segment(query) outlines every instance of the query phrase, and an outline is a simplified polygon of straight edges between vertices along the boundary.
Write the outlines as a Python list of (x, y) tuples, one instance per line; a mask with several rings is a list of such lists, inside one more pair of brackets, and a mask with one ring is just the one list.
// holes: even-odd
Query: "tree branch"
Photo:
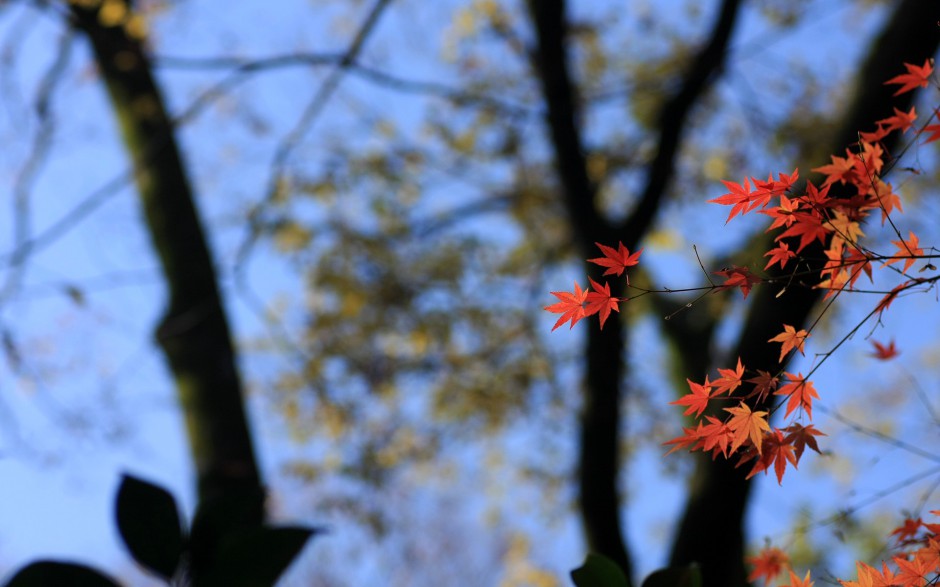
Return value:
[(724, 67), (731, 35), (740, 9), (740, 0), (724, 0), (708, 42), (697, 55), (679, 90), (664, 106), (659, 114), (659, 143), (655, 158), (649, 167), (646, 185), (636, 208), (618, 231), (625, 239), (634, 239), (631, 249), (636, 247), (639, 241), (638, 235), (644, 235), (654, 220), (675, 168), (675, 160), (679, 150), (689, 114), (700, 99), (709, 89), (716, 76)]

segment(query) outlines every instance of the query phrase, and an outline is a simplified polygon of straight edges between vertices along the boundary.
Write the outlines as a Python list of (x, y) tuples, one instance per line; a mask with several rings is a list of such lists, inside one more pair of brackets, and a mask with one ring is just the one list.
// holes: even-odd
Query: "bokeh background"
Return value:
[[(284, 578), (283, 585), (564, 585), (586, 552), (577, 472), (583, 465), (585, 399), (594, 397), (584, 372), (594, 320), (551, 333), (550, 294), (586, 281), (584, 243), (636, 238), (644, 253), (630, 280), (651, 290), (706, 286), (708, 271), (736, 263), (760, 273), (764, 217), (753, 214), (725, 225), (727, 209), (704, 202), (725, 192), (721, 182), (825, 165), (870, 73), (883, 81), (903, 71), (900, 59), (874, 70), (882, 35), (913, 2), (826, 0), (724, 2), (582, 0), (564, 6), (567, 34), (558, 41), (568, 60), (577, 143), (568, 145), (591, 192), (571, 195), (538, 62), (537, 10), (516, 0), (220, 2), (216, 0), (137, 0), (133, 10), (152, 50), (152, 60), (211, 245), (246, 387), (250, 421), (274, 520), (325, 526)], [(191, 515), (195, 506), (194, 477), (180, 406), (153, 331), (166, 305), (166, 285), (141, 215), (128, 153), (86, 39), (71, 27), (64, 2), (12, 0), (0, 4), (0, 337), (0, 569), (7, 573), (36, 558), (62, 558), (95, 564), (135, 585), (150, 584), (122, 549), (112, 518), (112, 498), (123, 471), (170, 488)], [(750, 550), (771, 539), (820, 577), (850, 575), (855, 558), (877, 562), (904, 513), (936, 508), (940, 458), (932, 459), (940, 421), (936, 289), (897, 300), (883, 321), (863, 324), (813, 376), (825, 411), (814, 412), (825, 455), (810, 454), (782, 482), (759, 475), (742, 517)], [(681, 434), (681, 410), (667, 404), (685, 393), (684, 382), (728, 366), (762, 285), (745, 302), (738, 291), (698, 297), (684, 293), (647, 295), (622, 305), (623, 368), (616, 373), (618, 507), (606, 516), (625, 535), (636, 579), (667, 563), (697, 466), (686, 454), (663, 456), (662, 442)], [(903, 157), (887, 178), (903, 198), (900, 231), (915, 230), (925, 248), (940, 242), (937, 150), (906, 134), (891, 153)], [(809, 313), (823, 318), (789, 371), (807, 371), (859, 324), (893, 282), (884, 272), (866, 294), (848, 294)], [(737, 18), (700, 88), (680, 117), (665, 108), (689, 87), (724, 9)], [(670, 167), (642, 234), (617, 232), (630, 224), (667, 154)], [(872, 221), (865, 228), (871, 249), (891, 253), (894, 233)], [(873, 360), (871, 340), (896, 341), (902, 355), (888, 363)], [(932, 86), (915, 96), (922, 122), (938, 102)], [(587, 221), (572, 214), (577, 199), (593, 205)], [(672, 153), (663, 137), (679, 124)]]

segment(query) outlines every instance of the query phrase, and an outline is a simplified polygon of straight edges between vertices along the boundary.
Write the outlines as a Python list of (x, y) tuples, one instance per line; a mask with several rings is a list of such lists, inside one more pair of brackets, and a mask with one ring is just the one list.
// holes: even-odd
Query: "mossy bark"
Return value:
[[(172, 372), (187, 427), (191, 452), (197, 474), (200, 507), (225, 503), (226, 516), (210, 516), (231, 528), (260, 526), (264, 518), (264, 496), (243, 402), (243, 393), (230, 331), (218, 287), (216, 270), (194, 200), (193, 189), (177, 144), (174, 124), (169, 116), (143, 42), (121, 24), (104, 24), (96, 9), (69, 4), (73, 24), (87, 37), (133, 165), (135, 182), (151, 239), (161, 263), (169, 298), (168, 308), (155, 334)], [(212, 533), (225, 533), (225, 528), (216, 528)]]

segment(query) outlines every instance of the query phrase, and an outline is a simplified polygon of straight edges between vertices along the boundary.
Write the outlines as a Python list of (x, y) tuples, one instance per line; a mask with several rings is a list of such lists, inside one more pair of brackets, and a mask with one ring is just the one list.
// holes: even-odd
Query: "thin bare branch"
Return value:
[(313, 95), (291, 131), (282, 139), (276, 148), (272, 162), (264, 200), (255, 206), (248, 219), (248, 233), (237, 253), (235, 269), (236, 280), (241, 280), (242, 269), (260, 233), (260, 218), (263, 212), (283, 188), (286, 166), (291, 155), (303, 139), (309, 132), (337, 89), (350, 64), (354, 63), (387, 7), (391, 4), (391, 0), (376, 0), (352, 41), (324, 82)]
[(53, 95), (63, 78), (70, 59), (75, 33), (69, 28), (62, 33), (54, 59), (40, 81), (35, 104), (35, 109), (38, 125), (28, 157), (16, 177), (13, 188), (14, 228), (14, 252), (9, 259), (10, 269), (0, 296), (0, 306), (17, 291), (22, 280), (26, 262), (31, 250), (31, 198), (33, 185), (50, 152), (54, 133), (54, 119), (50, 107)]

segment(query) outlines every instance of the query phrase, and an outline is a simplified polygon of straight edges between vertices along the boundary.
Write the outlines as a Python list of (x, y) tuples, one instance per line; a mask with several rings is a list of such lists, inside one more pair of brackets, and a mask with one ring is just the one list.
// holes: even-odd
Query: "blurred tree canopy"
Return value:
[[(813, 291), (756, 289), (746, 303), (734, 296), (712, 296), (666, 321), (688, 299), (653, 295), (629, 303), (602, 331), (593, 326), (549, 338), (548, 293), (589, 270), (582, 260), (597, 256), (595, 242), (644, 250), (651, 267), (633, 280), (670, 286), (697, 278), (696, 244), (708, 268), (730, 263), (760, 267), (760, 227), (717, 234), (724, 213), (702, 208), (719, 180), (799, 168), (804, 175), (856, 141), (856, 132), (908, 105), (882, 84), (906, 62), (921, 62), (938, 50), (937, 7), (923, 0), (644, 2), (538, 0), (316, 1), (233, 9), (230, 16), (219, 2), (19, 1), (3, 5), (9, 71), (40, 69), (41, 75), (8, 75), (9, 112), (28, 112), (25, 123), (10, 115), (3, 132), (19, 145), (6, 168), (15, 170), (4, 254), (3, 335), (9, 371), (29, 380), (28, 328), (13, 321), (13, 301), (30, 296), (32, 265), (54, 263), (57, 243), (84, 229), (109, 197), (135, 201), (163, 273), (146, 273), (168, 297), (155, 335), (173, 375), (195, 465), (200, 503), (219, 499), (237, 524), (260, 525), (264, 483), (253, 449), (267, 442), (249, 429), (242, 403), (251, 388), (257, 430), (286, 429), (293, 445), (271, 458), (275, 510), (312, 512), (366, 528), (365, 546), (394, 535), (403, 556), (395, 565), (395, 584), (465, 583), (427, 556), (457, 557), (456, 569), (480, 573), (470, 584), (565, 585), (541, 550), (552, 542), (551, 523), (576, 512), (586, 547), (612, 558), (636, 581), (648, 550), (624, 531), (636, 510), (631, 495), (646, 482), (633, 457), (659, 444), (681, 423), (664, 405), (690, 377), (703, 376), (741, 356), (750, 367), (770, 369), (777, 357), (763, 349), (782, 324), (806, 324), (820, 299)], [(707, 587), (745, 585), (746, 519), (753, 483), (725, 462), (702, 459), (689, 468), (679, 516), (669, 531), (669, 563), (700, 563)], [(67, 193), (87, 168), (103, 190), (69, 195), (64, 214), (41, 198), (40, 175)], [(80, 314), (95, 306), (96, 291), (63, 266), (60, 296)], [(490, 516), (492, 536), (455, 535), (465, 522), (440, 520), (461, 507)], [(438, 483), (460, 485), (466, 503), (423, 504), (413, 496)], [(121, 134), (125, 151), (88, 162), (75, 155)], [(335, 585), (349, 579), (330, 567), (309, 570), (311, 580)], [(401, 528), (415, 519), (430, 525), (418, 539)], [(26, 55), (32, 42), (45, 47), (42, 68)], [(145, 256), (142, 234), (133, 233), (131, 260)], [(108, 246), (120, 248), (126, 234), (112, 224)]]

